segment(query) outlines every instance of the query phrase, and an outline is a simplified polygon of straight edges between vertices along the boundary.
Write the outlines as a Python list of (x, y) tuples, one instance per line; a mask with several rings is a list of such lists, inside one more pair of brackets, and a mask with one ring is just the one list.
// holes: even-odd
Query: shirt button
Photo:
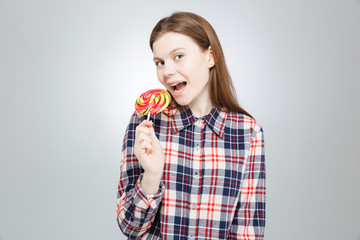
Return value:
[(199, 173), (196, 171), (194, 174), (194, 178), (197, 179), (199, 179)]
[(201, 127), (202, 123), (201, 120), (197, 120), (195, 124), (196, 126)]
[(195, 144), (195, 149), (198, 151), (200, 148), (200, 144), (198, 143)]
[(190, 239), (193, 240), (195, 239), (194, 235), (190, 235)]
[(192, 209), (195, 210), (196, 210), (197, 207), (196, 204), (192, 204)]

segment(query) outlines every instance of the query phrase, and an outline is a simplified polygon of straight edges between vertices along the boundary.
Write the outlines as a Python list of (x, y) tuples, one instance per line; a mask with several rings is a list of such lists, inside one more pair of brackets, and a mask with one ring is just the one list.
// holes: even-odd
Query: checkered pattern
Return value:
[(195, 118), (189, 108), (185, 107), (183, 111), (172, 116), (168, 116), (162, 113), (153, 116), (154, 130), (164, 149), (165, 155), (165, 161), (164, 172), (158, 194), (148, 195), (142, 190), (140, 185), (142, 170), (134, 154), (135, 128), (143, 118), (139, 118), (134, 112), (124, 138), (120, 182), (118, 188), (118, 204), (117, 217), (120, 228), (129, 239), (254, 239), (259, 240), (264, 238), (265, 216), (265, 165), (263, 131), (260, 125), (253, 119), (242, 114), (223, 112), (214, 108), (207, 116), (199, 119)]

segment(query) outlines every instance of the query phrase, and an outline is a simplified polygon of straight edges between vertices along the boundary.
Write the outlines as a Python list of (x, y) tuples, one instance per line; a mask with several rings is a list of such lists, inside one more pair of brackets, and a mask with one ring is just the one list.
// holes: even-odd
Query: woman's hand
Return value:
[(134, 148), (134, 152), (141, 165), (144, 170), (143, 177), (141, 184), (144, 191), (148, 194), (153, 194), (158, 192), (159, 188), (160, 181), (163, 173), (164, 163), (164, 152), (160, 143), (155, 134), (154, 129), (151, 122), (145, 119), (142, 123), (137, 126), (136, 131)]

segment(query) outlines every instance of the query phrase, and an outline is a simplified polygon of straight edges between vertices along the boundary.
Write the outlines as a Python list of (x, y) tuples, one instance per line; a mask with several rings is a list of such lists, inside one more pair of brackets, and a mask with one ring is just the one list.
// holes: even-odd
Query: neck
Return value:
[(191, 110), (193, 114), (196, 118), (200, 118), (206, 115), (210, 112), (213, 107), (213, 105), (212, 105), (209, 93), (209, 84), (208, 82), (200, 94), (199, 92), (197, 97), (188, 105)]
[(193, 104), (189, 105), (189, 107), (191, 110), (193, 114), (196, 118), (200, 118), (210, 113), (210, 112), (213, 107), (210, 101), (204, 101), (198, 104)]

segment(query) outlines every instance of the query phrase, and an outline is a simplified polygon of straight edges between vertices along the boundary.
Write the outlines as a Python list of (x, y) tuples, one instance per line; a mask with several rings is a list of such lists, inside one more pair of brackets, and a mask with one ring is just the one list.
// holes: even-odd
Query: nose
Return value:
[(174, 63), (173, 64), (170, 60), (169, 62), (167, 62), (164, 64), (163, 71), (164, 76), (170, 76), (175, 74), (176, 70)]

